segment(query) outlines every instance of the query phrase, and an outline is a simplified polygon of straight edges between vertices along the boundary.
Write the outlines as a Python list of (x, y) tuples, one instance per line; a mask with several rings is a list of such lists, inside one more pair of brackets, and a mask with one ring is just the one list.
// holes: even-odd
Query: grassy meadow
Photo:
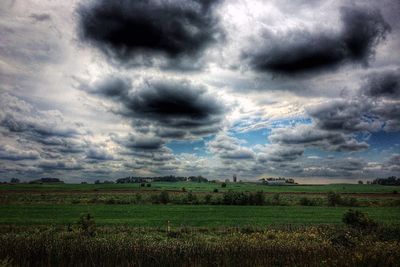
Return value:
[(225, 188), (221, 183), (169, 182), (154, 182), (149, 185), (129, 184), (0, 184), (0, 266), (233, 266), (237, 265), (248, 266), (400, 266), (400, 186), (344, 184), (320, 185), (295, 185), (273, 186), (251, 183), (228, 183)]
[(326, 193), (330, 191), (341, 193), (392, 193), (396, 191), (400, 193), (400, 186), (385, 186), (374, 184), (340, 184), (318, 185), (289, 185), (269, 186), (261, 184), (244, 182), (240, 183), (228, 183), (225, 188), (221, 187), (221, 183), (216, 183), (210, 182), (206, 183), (186, 182), (152, 182), (150, 187), (141, 187), (139, 183), (131, 184), (0, 184), (0, 192), (9, 190), (16, 191), (42, 191), (46, 192), (55, 191), (80, 191), (84, 192), (99, 191), (122, 191), (126, 190), (139, 191), (165, 190), (174, 191), (181, 191), (183, 187), (186, 191), (201, 192), (212, 192), (215, 188), (222, 192), (231, 190), (234, 191), (259, 191), (275, 193)]

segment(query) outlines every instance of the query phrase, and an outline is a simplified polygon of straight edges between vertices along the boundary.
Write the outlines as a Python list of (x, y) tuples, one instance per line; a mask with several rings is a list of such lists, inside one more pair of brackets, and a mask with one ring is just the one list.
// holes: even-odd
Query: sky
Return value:
[(1, 0), (0, 5), (0, 182), (16, 177), (22, 180), (44, 177), (58, 177), (67, 182), (106, 180), (129, 176), (202, 175), (210, 179), (224, 179), (236, 174), (240, 180), (254, 180), (265, 177), (289, 177), (306, 182), (351, 182), (400, 174), (400, 2), (395, 0), (370, 1), (242, 0), (73, 0), (69, 1), (31, 0)]

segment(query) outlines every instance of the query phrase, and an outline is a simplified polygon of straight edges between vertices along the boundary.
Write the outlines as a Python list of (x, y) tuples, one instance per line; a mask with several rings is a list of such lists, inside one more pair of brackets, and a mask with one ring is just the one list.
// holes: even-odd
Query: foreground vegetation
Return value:
[(399, 242), (400, 238), (400, 229), (395, 227), (381, 227), (373, 231), (343, 226), (328, 226), (296, 227), (292, 226), (269, 228), (259, 228), (251, 227), (215, 229), (201, 228), (142, 229), (125, 227), (98, 227), (92, 232), (88, 232), (78, 226), (70, 227), (34, 227), (20, 228), (16, 227), (2, 228), (0, 235), (0, 258), (5, 266), (148, 266), (399, 266), (400, 258)]
[(30, 184), (0, 184), (0, 266), (238, 266), (400, 266), (400, 195), (398, 186), (368, 185), (297, 185), (269, 186), (251, 183), (173, 182), (154, 182), (135, 184)]

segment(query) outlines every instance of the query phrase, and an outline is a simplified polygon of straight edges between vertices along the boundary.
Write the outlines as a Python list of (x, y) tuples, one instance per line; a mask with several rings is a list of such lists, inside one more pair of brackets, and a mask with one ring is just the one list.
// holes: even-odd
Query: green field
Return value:
[[(219, 183), (173, 182), (155, 182), (149, 187), (138, 184), (0, 184), (0, 266), (210, 266), (399, 266), (400, 254), (398, 247), (400, 235), (400, 186), (392, 186), (347, 184), (270, 186), (252, 183), (228, 183), (225, 188)], [(361, 213), (355, 220), (349, 208)], [(350, 223), (342, 218), (353, 218)]]
[[(0, 207), (0, 224), (26, 225), (39, 224), (43, 225), (75, 223), (81, 214), (90, 213), (94, 216), (98, 225), (124, 225), (138, 227), (156, 227), (165, 226), (168, 220), (174, 226), (217, 227), (254, 225), (261, 226), (273, 224), (340, 224), (343, 213), (349, 208), (341, 207), (309, 207), (287, 206), (238, 206), (176, 205), (5, 205)], [(387, 224), (398, 224), (400, 220), (400, 209), (396, 207), (389, 207), (373, 208), (367, 207), (357, 209), (368, 214), (372, 218), (379, 222)]]
[(310, 185), (288, 185), (270, 186), (253, 183), (228, 183), (226, 188), (222, 188), (220, 183), (173, 182), (153, 182), (150, 187), (140, 187), (140, 184), (100, 184), (96, 185), (92, 184), (15, 184), (0, 184), (0, 191), (3, 190), (22, 191), (20, 190), (42, 191), (46, 192), (53, 191), (65, 191), (72, 190), (87, 191), (128, 190), (149, 190), (169, 190), (180, 191), (184, 188), (189, 191), (198, 192), (211, 192), (216, 188), (221, 192), (230, 190), (235, 191), (250, 191), (252, 192), (259, 191), (275, 193), (325, 193), (331, 191), (342, 193), (392, 193), (396, 191), (400, 193), (400, 186), (367, 185), (351, 184)]

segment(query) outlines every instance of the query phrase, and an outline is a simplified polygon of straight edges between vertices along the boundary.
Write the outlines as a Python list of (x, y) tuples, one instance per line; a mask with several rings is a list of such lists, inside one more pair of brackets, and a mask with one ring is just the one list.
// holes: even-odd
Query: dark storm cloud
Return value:
[(155, 137), (137, 137), (131, 136), (131, 137), (125, 145), (128, 148), (142, 150), (157, 150), (161, 148), (164, 143), (162, 139)]
[(299, 158), (303, 155), (304, 151), (304, 149), (300, 147), (292, 146), (270, 145), (269, 145), (264, 148), (262, 152), (258, 154), (257, 159), (260, 163), (273, 162), (284, 162), (293, 161)]
[(270, 142), (277, 143), (283, 145), (297, 145), (301, 147), (314, 147), (330, 151), (357, 151), (366, 149), (370, 146), (364, 142), (359, 142), (352, 137), (351, 135), (347, 135), (339, 132), (320, 130), (314, 125), (302, 125), (292, 128), (285, 128), (273, 129), (269, 138)]
[(399, 103), (400, 91), (400, 73), (396, 70), (387, 71), (374, 73), (367, 76), (357, 95), (343, 99), (334, 99), (308, 108), (307, 113), (313, 120), (317, 128), (323, 130), (341, 132), (347, 134), (359, 132), (376, 132), (381, 130), (388, 131), (398, 131), (400, 128), (400, 107)]
[(219, 130), (222, 117), (225, 111), (225, 107), (205, 91), (204, 87), (196, 86), (185, 80), (175, 81), (170, 80), (160, 81), (147, 80), (134, 89), (129, 80), (120, 78), (113, 77), (102, 82), (90, 91), (113, 100), (122, 106), (117, 113), (127, 118), (131, 119), (134, 127), (150, 124), (156, 127), (155, 133), (163, 137), (177, 138), (181, 138), (186, 135), (193, 135), (200, 136), (214, 133)]
[(331, 131), (353, 132), (362, 131), (375, 131), (380, 129), (383, 123), (379, 121), (379, 117), (371, 112), (372, 105), (368, 102), (360, 101), (358, 99), (348, 100), (341, 99), (339, 100), (334, 100), (317, 105), (308, 109), (308, 113), (316, 123), (319, 129)]
[(379, 73), (374, 73), (366, 77), (367, 80), (362, 88), (362, 94), (372, 97), (382, 97), (393, 98), (397, 99), (400, 98), (400, 70), (398, 69), (396, 70), (392, 70), (386, 71)]
[(374, 55), (376, 47), (380, 41), (384, 39), (390, 30), (390, 26), (386, 23), (379, 11), (365, 8), (343, 7), (341, 11), (342, 30), (338, 33), (329, 32), (313, 33), (305, 31), (295, 31), (281, 37), (269, 32), (265, 32), (263, 38), (264, 43), (262, 47), (258, 48), (253, 48), (243, 53), (243, 58), (247, 60), (252, 68), (262, 72), (266, 71), (279, 74), (298, 74), (317, 71), (336, 67), (342, 64), (351, 62), (366, 65)]
[(164, 57), (174, 66), (184, 57), (192, 58), (196, 60), (210, 43), (215, 42), (220, 32), (217, 21), (213, 11), (215, 5), (220, 0), (178, 0), (166, 1), (144, 0), (135, 1), (131, 0), (110, 1), (104, 0), (97, 0), (78, 7), (80, 34), (82, 40), (91, 44), (98, 48), (112, 59), (116, 59), (123, 64), (130, 64), (139, 57), (143, 57), (144, 61), (153, 59), (154, 55)]

